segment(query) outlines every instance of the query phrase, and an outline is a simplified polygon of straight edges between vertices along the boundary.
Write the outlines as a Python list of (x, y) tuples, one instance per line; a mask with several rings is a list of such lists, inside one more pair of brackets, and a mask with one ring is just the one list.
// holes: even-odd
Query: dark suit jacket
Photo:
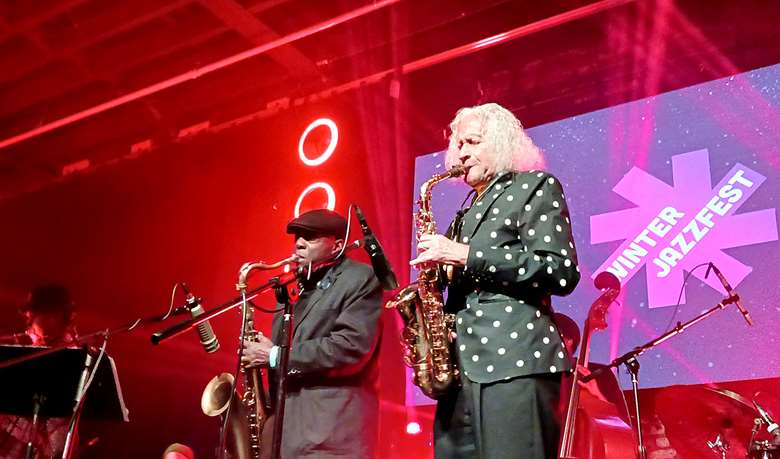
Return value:
[[(294, 330), (289, 365), (288, 395), (286, 400), (282, 451), (284, 459), (301, 458), (372, 458), (375, 450), (378, 425), (377, 368), (381, 330), (381, 289), (372, 269), (366, 265), (346, 259), (339, 264), (330, 268), (316, 285), (308, 291), (304, 291), (294, 306)], [(273, 323), (273, 341), (278, 342), (282, 314), (276, 314)]]
[(533, 374), (552, 373), (571, 370), (571, 364), (552, 319), (551, 294), (566, 295), (573, 291), (580, 278), (567, 207), (560, 182), (545, 171), (500, 174), (477, 199), (463, 217), (457, 240), (470, 245), (467, 263), (461, 274), (449, 286), (447, 308), (453, 312), (457, 311), (455, 351), (464, 376), (475, 382), (488, 383)]

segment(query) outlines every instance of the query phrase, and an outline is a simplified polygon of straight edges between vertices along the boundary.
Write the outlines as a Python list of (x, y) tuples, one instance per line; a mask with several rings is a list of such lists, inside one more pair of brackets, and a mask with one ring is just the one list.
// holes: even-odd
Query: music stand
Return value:
[[(5, 394), (0, 400), (0, 413), (19, 416), (51, 418), (72, 416), (77, 392), (80, 386), (88, 350), (81, 348), (66, 348), (4, 368), (0, 369), (0, 393)], [(113, 359), (106, 355), (100, 362), (84, 403), (83, 415), (92, 419), (128, 421), (128, 411), (124, 403)], [(0, 362), (18, 358), (40, 352), (47, 348), (32, 346), (4, 345), (0, 347)]]

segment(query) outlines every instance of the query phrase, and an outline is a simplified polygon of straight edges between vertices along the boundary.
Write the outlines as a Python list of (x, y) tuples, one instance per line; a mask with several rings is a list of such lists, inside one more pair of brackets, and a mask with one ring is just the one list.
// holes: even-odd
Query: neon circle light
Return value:
[(326, 208), (332, 211), (335, 207), (335, 198), (336, 200), (335, 192), (329, 184), (324, 182), (316, 182), (309, 185), (299, 196), (296, 203), (294, 211), (294, 216), (297, 218), (300, 214), (300, 207), (304, 198), (312, 191), (319, 188), (325, 190), (327, 197), (327, 203)]
[[(335, 122), (327, 118), (321, 118), (312, 122), (304, 131), (299, 139), (298, 148), (299, 157), (304, 164), (308, 166), (317, 166), (322, 164), (329, 159), (335, 150), (338, 143), (338, 128)], [(324, 152), (319, 157), (312, 159), (306, 156), (304, 149), (304, 142), (311, 131), (320, 126), (325, 126), (330, 130), (331, 138)]]

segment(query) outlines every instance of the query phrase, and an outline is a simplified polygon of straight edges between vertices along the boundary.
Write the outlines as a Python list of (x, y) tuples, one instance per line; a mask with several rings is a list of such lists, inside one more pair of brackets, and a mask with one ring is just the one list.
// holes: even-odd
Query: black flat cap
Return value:
[(334, 236), (338, 238), (346, 238), (347, 220), (336, 212), (326, 209), (316, 209), (304, 213), (289, 222), (286, 229), (286, 233), (302, 235), (307, 233), (313, 235)]

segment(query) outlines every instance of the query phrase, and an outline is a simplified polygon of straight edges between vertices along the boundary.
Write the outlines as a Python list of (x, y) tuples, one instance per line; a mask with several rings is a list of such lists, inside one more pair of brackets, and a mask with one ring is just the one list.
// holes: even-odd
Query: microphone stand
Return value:
[[(241, 306), (244, 300), (244, 296), (238, 296), (226, 302), (207, 310), (200, 316), (186, 320), (153, 334), (150, 339), (152, 344), (156, 345), (187, 332), (202, 323), (226, 312), (235, 307)], [(247, 291), (246, 296), (246, 301), (250, 301), (261, 294), (281, 286), (286, 286), (297, 279), (298, 273), (292, 271), (271, 279), (258, 287)], [(331, 259), (327, 259), (317, 263), (312, 266), (312, 272), (333, 263), (338, 257)], [(362, 242), (357, 240), (345, 247), (344, 253), (352, 250), (361, 247)]]
[(285, 286), (279, 285), (274, 288), (277, 303), (283, 305), (283, 314), (277, 346), (279, 347), (279, 358), (276, 370), (277, 375), (276, 384), (275, 408), (271, 455), (271, 459), (279, 459), (281, 456), (281, 445), (287, 386), (287, 374), (289, 366), (289, 359), (294, 321), (293, 316), (292, 306), (289, 300), (289, 293)]
[[(241, 306), (244, 300), (241, 295), (210, 309), (205, 310), (203, 314), (197, 317), (185, 320), (161, 331), (155, 333), (150, 337), (152, 344), (157, 345), (195, 328), (200, 324), (232, 309)], [(286, 286), (296, 279), (294, 272), (279, 278), (274, 278), (254, 289), (248, 291), (245, 298), (248, 302), (260, 295), (274, 288), (278, 284)]]
[(727, 305), (736, 303), (739, 299), (735, 294), (724, 299), (711, 308), (707, 310), (690, 320), (684, 323), (678, 322), (674, 328), (649, 342), (636, 347), (632, 350), (616, 358), (607, 365), (594, 371), (590, 374), (582, 378), (582, 382), (587, 382), (595, 378), (603, 372), (610, 368), (615, 368), (625, 364), (632, 378), (632, 391), (634, 398), (634, 407), (636, 418), (636, 429), (638, 444), (638, 459), (646, 459), (646, 450), (644, 446), (642, 433), (639, 400), (639, 378), (638, 378), (640, 366), (638, 356), (669, 339), (674, 336), (682, 333), (693, 325), (707, 318), (719, 310), (725, 309)]

